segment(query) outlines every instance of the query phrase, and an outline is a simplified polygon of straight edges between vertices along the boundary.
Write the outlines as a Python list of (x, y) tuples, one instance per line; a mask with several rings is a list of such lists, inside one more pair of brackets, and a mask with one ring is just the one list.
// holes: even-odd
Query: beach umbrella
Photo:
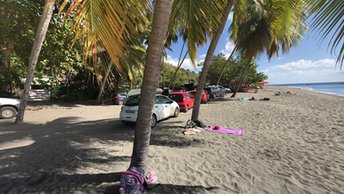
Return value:
[(258, 83), (263, 85), (268, 84), (270, 83), (268, 82), (264, 80), (265, 81), (258, 82)]

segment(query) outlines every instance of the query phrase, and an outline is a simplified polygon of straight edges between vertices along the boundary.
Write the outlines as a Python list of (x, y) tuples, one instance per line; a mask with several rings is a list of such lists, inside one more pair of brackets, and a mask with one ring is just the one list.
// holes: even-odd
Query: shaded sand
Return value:
[[(238, 97), (270, 98), (270, 101), (241, 102), (227, 98), (202, 105), (200, 119), (207, 124), (246, 130), (246, 136), (238, 136), (207, 131), (191, 136), (183, 136), (183, 127), (191, 115), (191, 111), (159, 123), (153, 131), (149, 156), (149, 169), (156, 171), (160, 185), (147, 193), (313, 193), (344, 193), (344, 98), (302, 90), (267, 87), (257, 93), (238, 94)], [(0, 120), (0, 146), (5, 142), (21, 142), (18, 140), (32, 140), (33, 144), (22, 146), (10, 146), (0, 150), (0, 193), (53, 193), (116, 193), (120, 173), (128, 167), (132, 150), (133, 126), (122, 125), (118, 120), (120, 106), (60, 106), (52, 106), (32, 107), (26, 114), (26, 124), (19, 126), (11, 124), (12, 120)], [(278, 90), (284, 92), (291, 91), (296, 95), (272, 96)]]

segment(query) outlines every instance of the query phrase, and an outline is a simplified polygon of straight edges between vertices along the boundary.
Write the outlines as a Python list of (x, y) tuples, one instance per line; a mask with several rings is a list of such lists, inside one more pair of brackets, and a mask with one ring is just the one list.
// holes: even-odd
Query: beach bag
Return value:
[(142, 168), (136, 167), (129, 167), (129, 169), (121, 175), (120, 182), (120, 186), (119, 193), (122, 194), (142, 194), (144, 193), (145, 187), (144, 171)]
[(191, 128), (193, 128), (197, 126), (195, 122), (191, 120), (188, 120), (186, 123), (185, 127), (186, 129)]

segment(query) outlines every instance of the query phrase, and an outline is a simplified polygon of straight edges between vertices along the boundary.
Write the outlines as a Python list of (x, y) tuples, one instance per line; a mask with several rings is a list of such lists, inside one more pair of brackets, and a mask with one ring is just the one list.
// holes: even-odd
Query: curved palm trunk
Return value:
[(36, 66), (41, 49), (46, 35), (53, 12), (53, 7), (55, 0), (46, 0), (43, 12), (43, 14), (40, 20), (37, 30), (34, 44), (30, 55), (29, 64), (27, 72), (26, 81), (24, 86), (24, 90), (21, 97), (21, 102), (18, 113), (15, 123), (19, 124), (23, 123), (24, 114), (27, 103), (27, 99), (29, 94), (30, 88), (31, 83), (33, 78)]
[[(173, 85), (177, 77), (177, 74), (181, 67), (188, 53), (189, 52), (186, 52), (181, 62), (179, 62), (179, 66), (178, 64), (177, 68), (172, 77), (170, 83), (168, 87), (169, 88)], [(173, 88), (175, 88), (174, 86)]]
[(231, 53), (223, 67), (223, 68), (219, 77), (217, 81), (216, 85), (219, 85), (220, 81), (221, 81), (222, 77), (227, 65), (229, 64), (230, 60), (232, 57), (237, 47), (237, 45), (236, 45)]
[(206, 78), (211, 60), (212, 58), (218, 42), (226, 24), (227, 20), (229, 14), (233, 4), (233, 0), (228, 0), (227, 7), (222, 19), (222, 23), (220, 27), (216, 33), (211, 41), (205, 60), (202, 71), (200, 76), (199, 81), (197, 88), (195, 99), (191, 120), (196, 121), (198, 121), (200, 108), (201, 99), (201, 95), (203, 88), (205, 84)]
[(181, 62), (181, 59), (182, 55), (185, 45), (186, 42), (184, 41), (180, 54), (177, 65), (177, 68), (172, 77), (168, 86), (169, 89), (172, 85), (173, 85), (176, 78), (176, 76), (184, 61), (188, 53), (189, 52), (186, 52)]
[(161, 61), (162, 56), (167, 33), (168, 26), (173, 2), (173, 0), (158, 0), (155, 5), (153, 18), (152, 31), (149, 40), (149, 45), (147, 51), (147, 56), (145, 65), (143, 85), (142, 88), (138, 114), (138, 118), (136, 124), (134, 144), (132, 157), (131, 162), (131, 166), (140, 167), (145, 168), (147, 164), (147, 159), (148, 155), (150, 138), (151, 132), (151, 120), (153, 107), (155, 99), (156, 88), (157, 86), (160, 73)]
[(250, 63), (248, 63), (243, 70), (240, 76), (239, 81), (231, 97), (232, 98), (234, 98), (236, 95), (238, 91), (241, 86), (244, 79), (244, 76), (247, 70), (250, 65)]

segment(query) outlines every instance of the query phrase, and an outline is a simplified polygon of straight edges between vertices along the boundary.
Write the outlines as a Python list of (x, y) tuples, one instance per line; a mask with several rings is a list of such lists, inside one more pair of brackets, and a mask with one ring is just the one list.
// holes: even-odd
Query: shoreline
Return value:
[(318, 94), (328, 95), (331, 96), (344, 98), (344, 95), (336, 94), (330, 92), (326, 92), (318, 91), (312, 88), (310, 89), (300, 87), (296, 87), (290, 86), (291, 87), (285, 86), (264, 86), (264, 90), (266, 88), (277, 89), (275, 90), (280, 89), (284, 91), (291, 90), (297, 90), (295, 91), (301, 90), (306, 92), (310, 92)]
[[(267, 87), (278, 87), (293, 88), (306, 90), (315, 92), (320, 93), (327, 94), (344, 97), (344, 92), (343, 94), (344, 88), (344, 82), (329, 82), (327, 83), (308, 83), (292, 84), (270, 85), (264, 86)], [(325, 91), (319, 90), (317, 88), (311, 87), (313, 86), (318, 86), (323, 84), (325, 87), (328, 83), (328, 85), (333, 84), (343, 85), (343, 88), (340, 90), (338, 90), (342, 92)]]

